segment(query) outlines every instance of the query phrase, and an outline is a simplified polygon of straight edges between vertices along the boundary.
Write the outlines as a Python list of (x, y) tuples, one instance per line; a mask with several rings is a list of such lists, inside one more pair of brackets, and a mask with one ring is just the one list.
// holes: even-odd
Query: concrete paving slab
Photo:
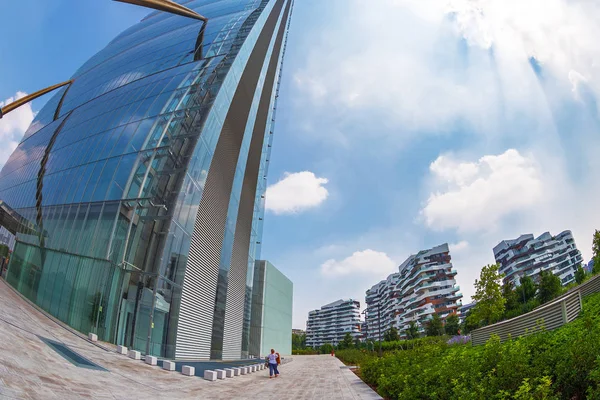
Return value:
[[(142, 399), (164, 397), (175, 399), (278, 399), (376, 399), (380, 398), (350, 370), (340, 368), (342, 362), (328, 355), (318, 356), (287, 356), (285, 364), (279, 367), (281, 374), (278, 378), (271, 379), (264, 373), (235, 376), (236, 367), (232, 367), (235, 378), (209, 382), (197, 376), (189, 377), (179, 373), (172, 373), (117, 354), (115, 345), (103, 342), (91, 343), (86, 334), (76, 334), (31, 305), (0, 279), (0, 353), (2, 360), (0, 364), (0, 398), (35, 399)], [(62, 357), (57, 357), (55, 351), (39, 338), (49, 338), (63, 344), (79, 354), (106, 369), (105, 371), (78, 367)], [(224, 365), (220, 369), (228, 368), (233, 364), (200, 362), (194, 365)], [(157, 363), (164, 367), (166, 361), (161, 360)]]

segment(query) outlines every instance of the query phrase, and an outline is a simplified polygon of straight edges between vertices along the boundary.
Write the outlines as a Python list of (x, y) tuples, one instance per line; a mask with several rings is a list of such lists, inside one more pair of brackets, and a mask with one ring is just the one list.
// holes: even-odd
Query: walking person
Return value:
[(271, 349), (271, 353), (267, 356), (268, 360), (270, 374), (270, 378), (273, 378), (273, 374), (277, 378), (279, 376), (279, 372), (277, 367), (280, 359), (279, 354), (280, 353), (275, 353), (275, 349)]

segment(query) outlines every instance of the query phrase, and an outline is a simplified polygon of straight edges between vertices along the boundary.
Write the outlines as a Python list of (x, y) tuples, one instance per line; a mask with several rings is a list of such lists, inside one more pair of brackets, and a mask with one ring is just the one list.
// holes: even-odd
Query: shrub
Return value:
[(316, 350), (311, 348), (307, 348), (305, 349), (293, 349), (292, 352), (293, 355), (316, 355), (320, 353)]
[(359, 366), (365, 362), (369, 358), (376, 357), (375, 353), (366, 350), (352, 349), (342, 349), (344, 350), (339, 350), (335, 353), (337, 358), (341, 360), (344, 364), (349, 365), (355, 365)]
[(326, 344), (321, 345), (319, 349), (319, 353), (322, 354), (327, 354), (331, 353), (334, 349), (333, 345), (329, 343), (324, 343)]
[(484, 346), (471, 346), (465, 337), (452, 337), (426, 338), (410, 341), (389, 343), (390, 347), (381, 358), (371, 353), (350, 353), (342, 355), (347, 362), (360, 364), (361, 376), (366, 383), (376, 386), (380, 395), (390, 399), (516, 399), (520, 400), (547, 399), (591, 399), (600, 400), (600, 293), (585, 298), (583, 311), (578, 319), (554, 331), (542, 331), (529, 336), (514, 339), (501, 343), (497, 336), (492, 336)]

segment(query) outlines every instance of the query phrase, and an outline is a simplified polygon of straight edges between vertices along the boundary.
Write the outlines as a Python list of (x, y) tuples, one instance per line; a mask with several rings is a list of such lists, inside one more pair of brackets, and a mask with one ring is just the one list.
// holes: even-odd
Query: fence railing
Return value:
[(596, 275), (585, 282), (552, 301), (537, 308), (528, 313), (503, 321), (471, 331), (471, 340), (473, 345), (479, 345), (483, 344), (494, 334), (498, 335), (501, 341), (505, 341), (510, 337), (514, 338), (534, 333), (542, 329), (549, 330), (555, 329), (577, 318), (582, 308), (581, 298), (593, 293), (600, 292), (600, 275)]

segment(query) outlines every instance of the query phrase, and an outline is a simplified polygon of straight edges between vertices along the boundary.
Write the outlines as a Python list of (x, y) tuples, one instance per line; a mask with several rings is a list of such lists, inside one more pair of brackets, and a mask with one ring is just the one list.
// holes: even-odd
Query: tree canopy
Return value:
[(594, 275), (600, 272), (600, 232), (599, 230), (595, 230), (593, 237), (592, 249), (593, 255), (593, 268), (592, 272)]
[(0, 257), (7, 257), (9, 253), (9, 247), (3, 244), (0, 244)]
[(383, 338), (384, 341), (389, 342), (396, 341), (400, 339), (398, 332), (398, 330), (394, 327), (392, 327), (384, 333)]
[(522, 304), (525, 304), (536, 297), (537, 286), (531, 277), (525, 275), (525, 276), (521, 277), (519, 285), (515, 290), (519, 299)]
[(343, 340), (338, 344), (338, 348), (343, 349), (347, 349), (352, 347), (353, 345), (353, 339), (350, 333), (348, 331), (345, 335)]
[(520, 306), (519, 301), (519, 297), (516, 290), (513, 282), (508, 280), (502, 287), (502, 296), (506, 299), (505, 306), (506, 312), (510, 312), (510, 311), (518, 309)]
[(483, 267), (480, 274), (480, 279), (475, 281), (475, 286), (476, 292), (472, 297), (476, 304), (473, 308), (471, 317), (481, 323), (490, 324), (499, 320), (504, 313), (506, 300), (502, 294), (501, 282), (503, 275), (498, 272), (499, 268), (498, 264), (491, 264)]
[(577, 284), (581, 284), (582, 283), (585, 281), (586, 275), (585, 271), (580, 264), (577, 269), (575, 273), (575, 280)]
[(419, 328), (418, 324), (414, 321), (411, 321), (408, 327), (405, 332), (406, 332), (407, 339), (415, 339), (419, 337)]
[(292, 349), (295, 350), (301, 350), (306, 348), (306, 335), (304, 334), (300, 334), (292, 333)]
[(459, 318), (457, 314), (453, 312), (453, 314), (448, 315), (445, 320), (445, 324), (444, 329), (447, 335), (457, 335), (459, 334), (460, 324)]
[(562, 285), (559, 277), (555, 275), (551, 272), (546, 270), (540, 273), (540, 281), (538, 287), (538, 298), (541, 304), (550, 301), (561, 294), (562, 290)]
[(327, 354), (331, 353), (332, 350), (333, 352), (333, 345), (329, 343), (325, 343), (320, 346), (319, 351), (322, 354)]
[(444, 329), (443, 322), (438, 314), (434, 313), (431, 319), (427, 322), (425, 327), (426, 335), (429, 336), (440, 336), (444, 334)]

